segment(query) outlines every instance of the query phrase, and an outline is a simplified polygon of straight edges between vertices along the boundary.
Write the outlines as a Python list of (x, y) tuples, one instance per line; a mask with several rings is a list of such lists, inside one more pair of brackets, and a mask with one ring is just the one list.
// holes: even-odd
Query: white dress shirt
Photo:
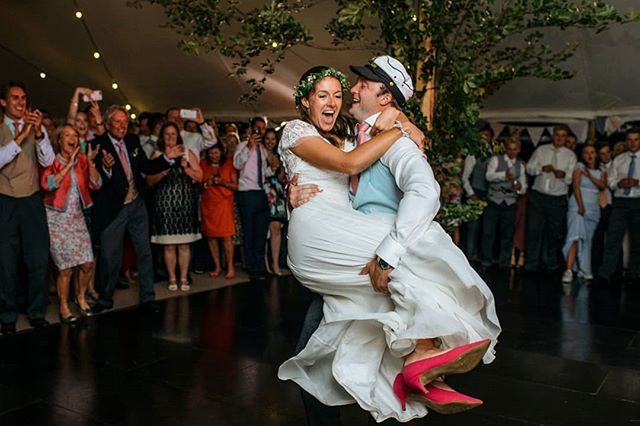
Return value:
[(202, 133), (194, 133), (183, 130), (180, 132), (184, 145), (194, 153), (199, 160), (200, 158), (200, 153), (205, 150), (217, 144), (218, 141), (213, 128), (206, 122), (199, 126)]
[[(20, 146), (15, 141), (15, 136), (17, 133), (12, 119), (5, 115), (4, 122), (11, 130), (14, 136), (14, 139), (4, 146), (0, 146), (0, 169), (1, 169), (12, 161), (22, 150)], [(36, 140), (36, 154), (38, 163), (43, 167), (47, 167), (54, 163), (55, 156), (48, 135), (44, 126), (41, 126), (41, 131), (44, 137), (40, 140)], [(20, 126), (24, 126), (24, 119), (19, 119)]]
[[(569, 186), (572, 182), (572, 176), (577, 160), (576, 156), (574, 152), (564, 147), (556, 148), (551, 144), (540, 146), (535, 150), (526, 167), (527, 173), (536, 177), (535, 182), (532, 189), (547, 195), (556, 196), (567, 195)], [(562, 170), (565, 174), (564, 178), (557, 178), (553, 172), (543, 172), (542, 168), (547, 165), (551, 165), (557, 170)]]
[(248, 145), (248, 141), (242, 141), (237, 146), (233, 158), (233, 166), (239, 171), (238, 186), (238, 191), (260, 190), (264, 190), (264, 187), (259, 186), (257, 181), (258, 177), (256, 168), (257, 158), (257, 148), (261, 149), (262, 171), (262, 177), (263, 185), (266, 181), (267, 177), (271, 176), (273, 172), (267, 161), (267, 151), (262, 143), (255, 144), (253, 149), (249, 150)]
[[(397, 186), (403, 192), (403, 196), (399, 204), (394, 225), (389, 233), (376, 249), (376, 254), (390, 265), (395, 268), (409, 247), (419, 239), (429, 227), (440, 207), (440, 187), (436, 181), (432, 170), (424, 154), (415, 144), (412, 140), (406, 137), (400, 137), (386, 152), (380, 159), (381, 163), (388, 167), (395, 180)], [(379, 114), (375, 114), (364, 121), (372, 127)]]
[(467, 155), (466, 159), (465, 157), (463, 172), (461, 180), (462, 180), (462, 186), (468, 198), (476, 194), (474, 191), (471, 184), (470, 179), (476, 164), (476, 159), (474, 155)]
[[(637, 185), (630, 188), (630, 194), (625, 194), (625, 188), (619, 188), (618, 184), (620, 180), (626, 177), (631, 177), (640, 180), (640, 151), (634, 152), (636, 153), (627, 152), (620, 154), (614, 158), (610, 167), (609, 166), (608, 181), (609, 188), (614, 192), (614, 197), (625, 198), (640, 198), (640, 186)], [(636, 156), (635, 163), (635, 172), (634, 176), (628, 176), (629, 166), (632, 158), (632, 154)]]
[[(506, 176), (506, 171), (502, 171), (498, 172), (497, 169), (499, 165), (498, 156), (493, 156), (489, 161), (486, 174), (486, 178), (488, 182), (504, 182), (508, 180)], [(521, 195), (526, 193), (527, 187), (527, 182), (524, 162), (520, 162), (521, 166), (521, 172), (518, 180), (521, 186), (520, 190), (517, 191), (517, 194)], [(515, 168), (515, 164), (520, 160), (516, 159), (511, 159), (507, 154), (503, 154), (503, 157), (506, 162), (508, 167), (513, 171)]]

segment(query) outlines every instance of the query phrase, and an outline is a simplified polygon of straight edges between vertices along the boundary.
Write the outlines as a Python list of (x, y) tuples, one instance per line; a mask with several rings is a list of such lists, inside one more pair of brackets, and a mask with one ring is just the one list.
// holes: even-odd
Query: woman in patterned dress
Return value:
[[(180, 267), (180, 290), (185, 291), (191, 290), (187, 278), (191, 257), (191, 243), (201, 238), (198, 215), (198, 185), (202, 180), (202, 173), (197, 156), (190, 150), (186, 148), (184, 157), (167, 170), (161, 173), (147, 177), (148, 184), (155, 187), (153, 206), (153, 215), (151, 243), (164, 245), (164, 259), (169, 278), (168, 290), (175, 291), (179, 288), (176, 277), (176, 263)], [(178, 127), (174, 123), (168, 122), (162, 127), (156, 150), (151, 157), (154, 158), (163, 155), (165, 150), (183, 143)]]
[(279, 263), (282, 234), (286, 221), (286, 200), (285, 195), (286, 175), (278, 154), (277, 155), (278, 139), (275, 129), (270, 128), (265, 131), (264, 140), (264, 144), (268, 154), (267, 160), (269, 165), (274, 173), (266, 179), (264, 186), (266, 192), (270, 210), (269, 225), (269, 243), (271, 251), (272, 261), (270, 267), (266, 253), (265, 256), (266, 270), (278, 276), (282, 276)]
[(57, 154), (53, 164), (41, 172), (41, 186), (45, 192), (44, 198), (50, 235), (50, 249), (52, 258), (59, 272), (56, 282), (60, 305), (60, 320), (65, 323), (74, 322), (77, 318), (72, 314), (68, 304), (70, 283), (74, 268), (79, 267), (79, 278), (75, 298), (82, 314), (87, 316), (91, 312), (85, 296), (92, 273), (94, 260), (89, 232), (85, 220), (83, 210), (92, 206), (89, 190), (99, 189), (103, 183), (93, 161), (99, 149), (93, 151), (89, 147), (86, 155), (80, 153), (80, 143), (78, 133), (71, 124), (66, 124), (59, 129), (54, 140), (54, 148)]

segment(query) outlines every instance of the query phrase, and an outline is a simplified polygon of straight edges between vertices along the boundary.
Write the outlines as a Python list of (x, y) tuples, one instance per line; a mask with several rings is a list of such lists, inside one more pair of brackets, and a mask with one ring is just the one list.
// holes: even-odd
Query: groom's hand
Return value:
[(390, 280), (389, 276), (393, 269), (384, 270), (380, 267), (378, 263), (377, 258), (374, 258), (361, 270), (360, 275), (369, 275), (372, 286), (374, 291), (382, 293), (389, 294), (388, 285)]
[(293, 209), (299, 207), (307, 202), (318, 193), (323, 191), (315, 184), (306, 184), (298, 185), (298, 181), (299, 175), (297, 174), (290, 180), (287, 196), (290, 208)]

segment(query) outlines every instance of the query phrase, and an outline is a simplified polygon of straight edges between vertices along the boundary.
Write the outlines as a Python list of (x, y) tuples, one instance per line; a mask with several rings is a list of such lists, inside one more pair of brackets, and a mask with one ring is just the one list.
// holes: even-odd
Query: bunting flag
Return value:
[(494, 132), (495, 138), (498, 138), (503, 130), (506, 126), (503, 124), (495, 122), (489, 122), (490, 126)]
[(531, 138), (533, 145), (537, 147), (538, 144), (543, 133), (545, 129), (544, 127), (527, 127), (526, 129), (528, 132)]
[(617, 132), (620, 128), (623, 123), (623, 119), (617, 116), (611, 116), (606, 118), (605, 123), (605, 134), (610, 135)]
[(588, 122), (581, 121), (567, 124), (576, 137), (578, 142), (581, 144), (586, 142), (588, 135), (588, 129), (589, 125)]

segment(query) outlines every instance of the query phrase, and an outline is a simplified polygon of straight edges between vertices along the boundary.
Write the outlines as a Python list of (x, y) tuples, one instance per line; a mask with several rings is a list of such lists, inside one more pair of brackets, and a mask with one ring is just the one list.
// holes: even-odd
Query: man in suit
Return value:
[[(415, 239), (423, 235), (439, 208), (439, 188), (424, 155), (408, 137), (402, 137), (376, 162), (361, 174), (351, 177), (349, 193), (353, 208), (366, 214), (384, 212), (396, 215), (395, 225), (390, 233), (377, 248), (375, 258), (371, 260), (362, 272), (370, 275), (373, 288), (380, 292), (387, 292), (391, 272), (399, 264), (402, 257)], [(353, 103), (348, 112), (359, 122), (357, 144), (366, 143), (371, 137), (370, 131), (380, 113), (391, 106), (400, 109), (413, 94), (413, 84), (403, 65), (398, 61), (388, 56), (381, 56), (363, 67), (350, 67), (359, 78), (352, 89)], [(341, 425), (339, 408), (325, 406), (308, 393), (301, 391), (309, 425)], [(297, 347), (298, 352), (304, 348), (323, 318), (323, 302), (319, 296), (315, 296), (307, 312)], [(293, 185), (290, 190), (290, 204), (297, 208), (317, 192), (317, 186), (308, 184), (299, 186)], [(387, 425), (400, 425), (395, 419), (388, 419), (381, 424)], [(374, 419), (369, 415), (369, 424), (375, 424)]]
[(150, 243), (148, 231), (148, 216), (141, 193), (146, 189), (142, 173), (150, 175), (159, 173), (169, 168), (177, 158), (184, 154), (183, 144), (168, 150), (168, 154), (149, 161), (140, 144), (138, 137), (127, 133), (128, 127), (128, 118), (125, 108), (118, 106), (112, 106), (107, 110), (106, 133), (96, 138), (91, 142), (94, 149), (101, 149), (95, 161), (101, 163), (100, 171), (104, 184), (94, 195), (93, 222), (93, 230), (99, 237), (99, 299), (93, 308), (94, 314), (113, 308), (113, 296), (120, 273), (124, 236), (128, 232), (137, 258), (140, 287), (140, 301), (148, 312), (158, 312), (159, 308), (155, 301), (153, 286), (153, 272)]
[(55, 156), (45, 129), (42, 123), (42, 114), (37, 110), (32, 111), (27, 108), (27, 98), (25, 86), (18, 82), (9, 82), (0, 92), (0, 104), (4, 112), (4, 119), (0, 126), (0, 309), (1, 333), (12, 334), (17, 330), (15, 324), (18, 316), (17, 299), (17, 266), (19, 253), (21, 253), (28, 272), (28, 305), (27, 312), (31, 325), (37, 328), (49, 324), (44, 318), (48, 299), (46, 278), (48, 266), (49, 246), (49, 235), (46, 215), (43, 202), (39, 190), (38, 165), (46, 167), (52, 164)]

